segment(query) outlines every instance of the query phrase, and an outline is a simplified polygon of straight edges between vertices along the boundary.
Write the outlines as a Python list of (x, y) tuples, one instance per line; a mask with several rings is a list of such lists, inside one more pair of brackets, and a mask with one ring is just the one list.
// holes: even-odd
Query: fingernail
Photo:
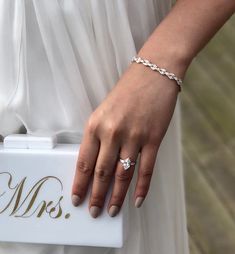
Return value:
[(120, 209), (118, 206), (114, 205), (112, 206), (111, 206), (108, 212), (111, 217), (113, 217), (117, 215)]
[(72, 203), (74, 206), (78, 206), (80, 202), (81, 198), (77, 195), (73, 194), (72, 197)]
[(90, 209), (90, 213), (93, 218), (95, 218), (99, 215), (101, 210), (100, 207), (96, 206), (91, 206)]
[(140, 208), (144, 200), (144, 197), (137, 197), (135, 201), (135, 207), (139, 208), (139, 206)]

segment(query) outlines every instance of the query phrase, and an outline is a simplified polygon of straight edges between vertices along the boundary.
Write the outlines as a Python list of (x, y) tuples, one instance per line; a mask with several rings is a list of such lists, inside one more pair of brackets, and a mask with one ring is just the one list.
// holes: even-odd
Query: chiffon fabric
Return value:
[[(52, 0), (0, 0), (0, 135), (5, 136), (9, 134), (22, 132), (22, 125), (28, 133), (35, 134), (44, 132), (58, 135), (60, 142), (69, 142), (76, 143), (81, 141), (84, 125), (92, 111), (98, 106), (115, 84), (130, 63), (131, 58), (136, 54), (153, 30), (168, 13), (172, 4), (170, 0)], [(129, 188), (129, 215), (130, 231), (127, 240), (122, 248), (89, 247), (16, 243), (0, 243), (0, 253), (7, 254), (50, 254), (179, 254), (188, 254), (188, 240), (186, 226), (183, 174), (181, 147), (180, 108), (180, 102), (178, 97), (176, 108), (168, 130), (162, 142), (156, 163), (149, 193), (142, 207), (138, 209), (134, 207), (132, 198), (136, 181), (136, 173)]]

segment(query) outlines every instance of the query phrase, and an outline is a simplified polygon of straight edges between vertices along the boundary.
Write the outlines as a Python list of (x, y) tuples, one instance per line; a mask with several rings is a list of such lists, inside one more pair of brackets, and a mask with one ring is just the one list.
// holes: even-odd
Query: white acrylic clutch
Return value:
[(125, 201), (121, 210), (117, 216), (112, 218), (107, 214), (106, 207), (111, 191), (111, 187), (106, 200), (105, 208), (100, 216), (95, 219), (90, 216), (88, 209), (89, 191), (85, 201), (79, 207), (74, 207), (71, 203), (71, 190), (79, 148), (79, 145), (71, 144), (56, 144), (56, 140), (52, 137), (35, 137), (25, 134), (9, 135), (4, 139), (4, 143), (0, 143), (0, 223), (1, 227), (0, 234), (0, 241), (9, 242), (41, 243), (52, 244), (93, 246), (112, 247), (122, 247), (126, 237), (128, 228), (128, 202)]

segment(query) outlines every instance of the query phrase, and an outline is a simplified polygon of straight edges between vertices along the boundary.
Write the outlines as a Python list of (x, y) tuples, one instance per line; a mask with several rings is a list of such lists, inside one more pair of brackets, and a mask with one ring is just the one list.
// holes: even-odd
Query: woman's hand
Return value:
[(141, 64), (133, 63), (129, 67), (113, 89), (91, 115), (86, 125), (77, 163), (76, 173), (72, 190), (72, 201), (75, 206), (79, 205), (83, 201), (94, 172), (94, 176), (89, 205), (90, 213), (94, 218), (99, 215), (104, 205), (105, 198), (112, 179), (114, 176), (114, 184), (111, 197), (107, 208), (110, 216), (115, 216), (119, 211), (122, 205), (135, 169), (133, 164), (128, 170), (124, 170), (122, 164), (118, 161), (119, 156), (124, 159), (130, 157), (132, 161), (136, 161), (139, 152), (140, 158), (138, 172), (138, 177), (134, 197), (135, 206), (140, 207), (148, 191), (158, 150), (161, 142), (165, 134), (174, 111), (175, 106), (179, 89), (175, 82), (160, 74)]
[[(106, 194), (111, 181), (114, 176), (114, 185), (108, 207), (109, 216), (115, 216), (121, 207), (134, 172), (134, 165), (125, 171), (118, 159), (130, 157), (132, 161), (136, 160), (140, 151), (138, 175), (134, 197), (136, 207), (140, 206), (146, 196), (148, 191), (158, 149), (170, 122), (175, 107), (178, 91), (178, 87), (174, 82), (147, 67), (133, 62), (106, 98), (92, 114), (86, 126), (77, 164), (77, 168), (72, 191), (72, 198), (74, 205), (78, 205), (84, 198), (94, 171), (94, 178), (89, 206), (92, 217), (97, 217), (103, 206)], [(231, 0), (225, 6), (223, 0), (209, 1), (197, 0), (178, 0), (169, 13), (156, 28), (137, 54), (153, 62), (182, 78), (191, 62), (195, 56), (235, 11), (235, 2)]]

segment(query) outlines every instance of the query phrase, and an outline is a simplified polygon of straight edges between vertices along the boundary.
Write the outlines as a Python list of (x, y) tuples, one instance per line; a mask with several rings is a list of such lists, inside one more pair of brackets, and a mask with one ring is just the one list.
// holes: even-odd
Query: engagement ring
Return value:
[(123, 159), (120, 158), (119, 160), (122, 164), (124, 169), (125, 170), (129, 169), (131, 165), (135, 165), (137, 163), (130, 161), (132, 160), (128, 157), (129, 158)]

